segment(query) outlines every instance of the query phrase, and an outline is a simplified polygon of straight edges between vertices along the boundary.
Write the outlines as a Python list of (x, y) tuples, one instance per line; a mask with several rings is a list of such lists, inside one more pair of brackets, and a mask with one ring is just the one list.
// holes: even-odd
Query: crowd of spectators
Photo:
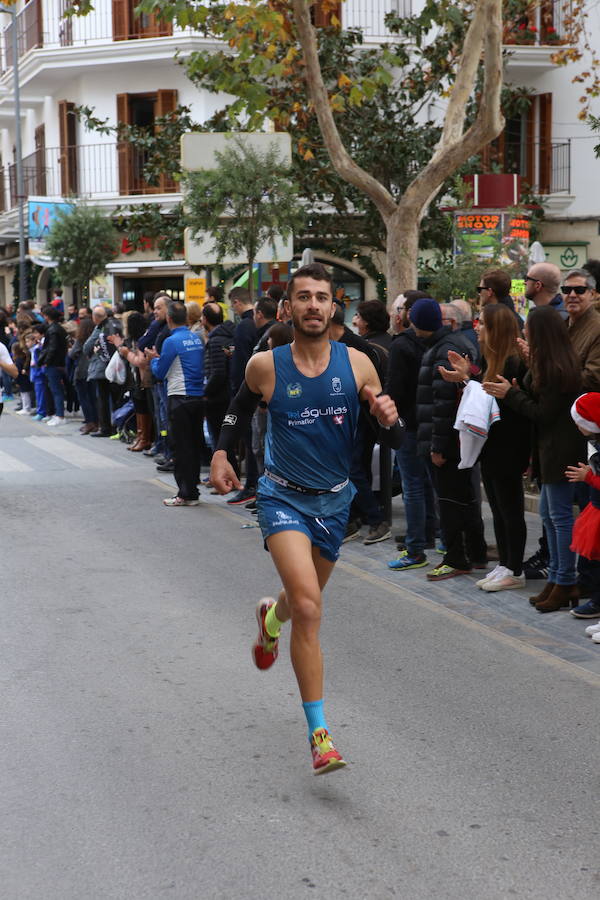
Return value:
[[(425, 576), (431, 583), (482, 570), (477, 586), (488, 593), (525, 587), (526, 578), (544, 578), (545, 585), (529, 602), (542, 614), (570, 607), (575, 617), (600, 618), (600, 540), (582, 540), (582, 528), (573, 519), (574, 503), (594, 526), (600, 495), (600, 356), (600, 314), (596, 311), (598, 264), (562, 275), (550, 262), (531, 265), (525, 280), (529, 308), (520, 316), (510, 295), (510, 276), (501, 269), (481, 273), (477, 305), (460, 300), (440, 304), (423, 291), (407, 290), (393, 301), (389, 314), (378, 299), (358, 303), (350, 330), (343, 301), (335, 301), (330, 337), (367, 353), (406, 425), (405, 441), (396, 453), (395, 472), (403, 495), (407, 533), (397, 536), (398, 556), (387, 564), (397, 573), (431, 566), (426, 551), (436, 549), (444, 554)], [(163, 502), (168, 506), (197, 506), (202, 464), (208, 464), (231, 399), (243, 382), (245, 367), (253, 354), (294, 340), (282, 289), (275, 286), (253, 303), (246, 288), (233, 288), (225, 301), (220, 287), (209, 288), (207, 302), (182, 304), (162, 292), (146, 299), (145, 313), (115, 311), (103, 305), (66, 310), (52, 303), (39, 310), (32, 302), (21, 303), (14, 317), (0, 309), (0, 360), (5, 398), (18, 391), (21, 407), (18, 412), (58, 429), (80, 410), (82, 436), (127, 438), (127, 450), (151, 456), (159, 472), (173, 472), (178, 492)], [(366, 417), (360, 417), (350, 478), (356, 489), (345, 540), (363, 539), (366, 545), (392, 538), (377, 480), (375, 439)], [(245, 437), (230, 459), (244, 486), (224, 502), (255, 509), (257, 481), (263, 470), (267, 411), (260, 404)], [(540, 545), (533, 557), (524, 561), (526, 540), (524, 474), (539, 487)], [(491, 508), (495, 545), (485, 542), (481, 485)]]

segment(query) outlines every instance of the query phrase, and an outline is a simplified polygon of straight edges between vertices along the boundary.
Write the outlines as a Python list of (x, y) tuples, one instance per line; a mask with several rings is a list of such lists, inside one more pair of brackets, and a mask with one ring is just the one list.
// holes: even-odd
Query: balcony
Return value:
[[(176, 183), (163, 178), (160, 184), (152, 185), (144, 179), (145, 153), (127, 144), (106, 143), (99, 144), (40, 149), (23, 159), (24, 192), (26, 196), (65, 198), (72, 196), (91, 198), (114, 198), (175, 193), (178, 189)], [(2, 172), (4, 190), (0, 190), (0, 211), (16, 208), (18, 200), (16, 184), (16, 167), (13, 163)]]
[(400, 16), (408, 16), (412, 14), (412, 0), (347, 0), (342, 5), (341, 9), (343, 28), (348, 29), (361, 29), (366, 40), (370, 42), (385, 41), (395, 36), (387, 28), (385, 24), (385, 16), (393, 12)]
[(523, 4), (523, 13), (514, 20), (505, 22), (503, 40), (504, 45), (529, 46), (548, 46), (553, 47), (563, 45), (568, 37), (567, 21), (571, 18), (570, 4), (564, 0), (543, 0), (540, 4), (535, 5), (528, 9), (526, 4)]
[[(64, 18), (64, 12), (68, 5), (68, 0), (30, 0), (17, 16), (18, 44), (19, 58), (36, 49), (84, 48), (109, 44), (116, 42), (138, 41), (144, 39), (189, 36), (195, 33), (190, 29), (173, 29), (170, 23), (163, 23), (151, 15), (133, 16), (134, 0), (115, 0), (111, 3), (101, 1), (87, 16)], [(2, 72), (12, 67), (12, 23), (3, 29), (1, 42)]]
[(524, 182), (532, 193), (542, 196), (561, 194), (569, 195), (571, 186), (571, 141), (555, 142), (538, 141), (531, 144), (505, 141), (500, 148), (492, 147), (484, 154), (483, 165), (484, 171), (499, 170), (505, 174), (520, 174)]

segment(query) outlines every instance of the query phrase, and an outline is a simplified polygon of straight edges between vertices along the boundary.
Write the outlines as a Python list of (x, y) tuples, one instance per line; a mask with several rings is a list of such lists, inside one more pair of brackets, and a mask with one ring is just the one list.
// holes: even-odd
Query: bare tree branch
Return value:
[(354, 162), (344, 147), (338, 131), (330, 105), (328, 93), (323, 80), (318, 55), (317, 43), (314, 29), (311, 23), (309, 6), (306, 0), (292, 0), (295, 20), (306, 66), (306, 82), (324, 140), (333, 166), (341, 178), (358, 188), (369, 196), (384, 219), (395, 211), (396, 204), (390, 192), (373, 177)]
[[(409, 185), (397, 204), (386, 188), (353, 161), (343, 144), (336, 126), (319, 64), (315, 32), (310, 19), (309, 3), (305, 0), (292, 0), (295, 21), (304, 56), (307, 87), (314, 106), (325, 145), (334, 169), (346, 181), (364, 192), (375, 204), (386, 226), (387, 244), (388, 298), (391, 302), (400, 288), (404, 289), (416, 283), (416, 267), (419, 225), (428, 205), (446, 180), (468, 159), (499, 134), (504, 124), (500, 106), (502, 79), (502, 0), (477, 0), (465, 38), (445, 116), (441, 138), (429, 162)], [(475, 87), (482, 51), (484, 68), (484, 86), (476, 119), (465, 133), (464, 129), (468, 101)]]

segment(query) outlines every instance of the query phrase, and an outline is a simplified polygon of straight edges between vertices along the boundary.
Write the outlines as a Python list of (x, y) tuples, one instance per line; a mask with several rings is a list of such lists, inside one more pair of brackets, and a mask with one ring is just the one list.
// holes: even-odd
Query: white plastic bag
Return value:
[(123, 385), (125, 383), (126, 375), (126, 363), (117, 351), (112, 356), (105, 369), (105, 378), (115, 384)]

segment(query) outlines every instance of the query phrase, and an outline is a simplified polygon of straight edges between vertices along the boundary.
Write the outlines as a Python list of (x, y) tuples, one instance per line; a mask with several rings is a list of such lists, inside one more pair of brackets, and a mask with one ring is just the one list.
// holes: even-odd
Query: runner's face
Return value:
[(296, 331), (307, 337), (318, 338), (328, 333), (329, 323), (334, 311), (334, 307), (330, 283), (322, 281), (318, 281), (311, 278), (301, 278), (294, 281), (292, 295), (289, 300), (289, 304), (293, 325)]

